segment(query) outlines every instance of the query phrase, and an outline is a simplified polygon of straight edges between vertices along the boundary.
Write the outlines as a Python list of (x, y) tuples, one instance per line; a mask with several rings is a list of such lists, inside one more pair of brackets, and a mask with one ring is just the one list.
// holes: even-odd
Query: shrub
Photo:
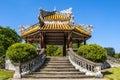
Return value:
[(17, 62), (15, 63), (22, 62), (20, 63), (26, 62), (26, 61), (31, 59), (37, 56), (37, 52), (34, 46), (31, 45), (26, 43), (17, 43), (15, 44), (14, 44), (8, 48), (7, 52), (6, 53), (7, 57), (13, 62)]
[(47, 56), (54, 56), (54, 54), (58, 48), (58, 46), (56, 45), (47, 45), (47, 47), (46, 52)]
[(5, 52), (4, 48), (1, 44), (0, 47), (0, 57), (4, 55), (3, 53)]
[(79, 48), (77, 52), (78, 55), (83, 56), (83, 57), (95, 62), (104, 62), (106, 60), (107, 56), (107, 51), (102, 47), (96, 44), (86, 44), (88, 45), (84, 45), (80, 47)]
[(58, 49), (52, 54), (55, 56), (63, 56), (63, 47), (62, 46), (58, 47)]

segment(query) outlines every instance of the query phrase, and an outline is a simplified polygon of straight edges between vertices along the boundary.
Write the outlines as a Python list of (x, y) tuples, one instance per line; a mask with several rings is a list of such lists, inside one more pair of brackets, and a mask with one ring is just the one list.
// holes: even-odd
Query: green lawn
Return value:
[(115, 68), (111, 68), (103, 70), (102, 72), (104, 76), (104, 78), (107, 78), (109, 80), (120, 80), (120, 67), (113, 67)]
[(2, 69), (0, 69), (0, 80), (8, 80), (8, 79), (13, 77), (13, 72)]

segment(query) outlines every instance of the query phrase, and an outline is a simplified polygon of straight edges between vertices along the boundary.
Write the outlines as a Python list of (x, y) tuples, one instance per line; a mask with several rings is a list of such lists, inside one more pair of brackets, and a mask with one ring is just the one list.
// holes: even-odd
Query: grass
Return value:
[(13, 77), (13, 72), (2, 69), (0, 69), (0, 80), (8, 80), (8, 79)]
[(109, 80), (120, 80), (120, 67), (113, 67), (115, 68), (111, 68), (103, 70), (102, 72), (104, 76), (104, 78), (108, 79)]

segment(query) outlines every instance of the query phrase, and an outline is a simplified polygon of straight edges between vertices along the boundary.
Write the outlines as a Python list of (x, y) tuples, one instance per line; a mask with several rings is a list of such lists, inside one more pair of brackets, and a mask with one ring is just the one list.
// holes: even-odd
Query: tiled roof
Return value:
[(63, 30), (61, 31), (67, 30), (71, 30), (70, 26), (67, 24), (44, 24), (42, 28), (40, 28), (41, 32), (43, 29), (43, 31), (46, 30)]
[(43, 20), (53, 21), (62, 20), (60, 21), (65, 21), (69, 20), (69, 18), (65, 16), (55, 13), (55, 14), (50, 15), (43, 18)]
[(75, 30), (88, 36), (91, 36), (91, 34), (77, 26), (75, 26), (74, 29)]
[(34, 27), (27, 31), (21, 34), (21, 38), (22, 37), (31, 33), (35, 32), (39, 30), (39, 26), (37, 25), (34, 26)]
[(39, 30), (42, 31), (67, 31), (74, 30), (80, 33), (84, 34), (88, 36), (91, 36), (91, 34), (77, 26), (75, 26), (72, 28), (67, 24), (59, 24), (55, 23), (57, 24), (44, 24), (41, 28), (37, 25), (33, 26), (34, 27), (25, 32), (21, 34), (21, 37), (23, 37), (30, 34), (35, 32)]

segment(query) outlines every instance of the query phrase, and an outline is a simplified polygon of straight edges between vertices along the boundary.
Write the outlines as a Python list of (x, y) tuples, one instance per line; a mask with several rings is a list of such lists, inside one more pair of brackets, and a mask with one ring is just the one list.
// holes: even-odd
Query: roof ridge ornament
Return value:
[(43, 17), (48, 16), (54, 14), (54, 11), (51, 12), (43, 9), (41, 7), (40, 12), (40, 16)]
[(60, 11), (60, 13), (63, 13), (72, 14), (72, 8), (68, 8), (68, 9)]

